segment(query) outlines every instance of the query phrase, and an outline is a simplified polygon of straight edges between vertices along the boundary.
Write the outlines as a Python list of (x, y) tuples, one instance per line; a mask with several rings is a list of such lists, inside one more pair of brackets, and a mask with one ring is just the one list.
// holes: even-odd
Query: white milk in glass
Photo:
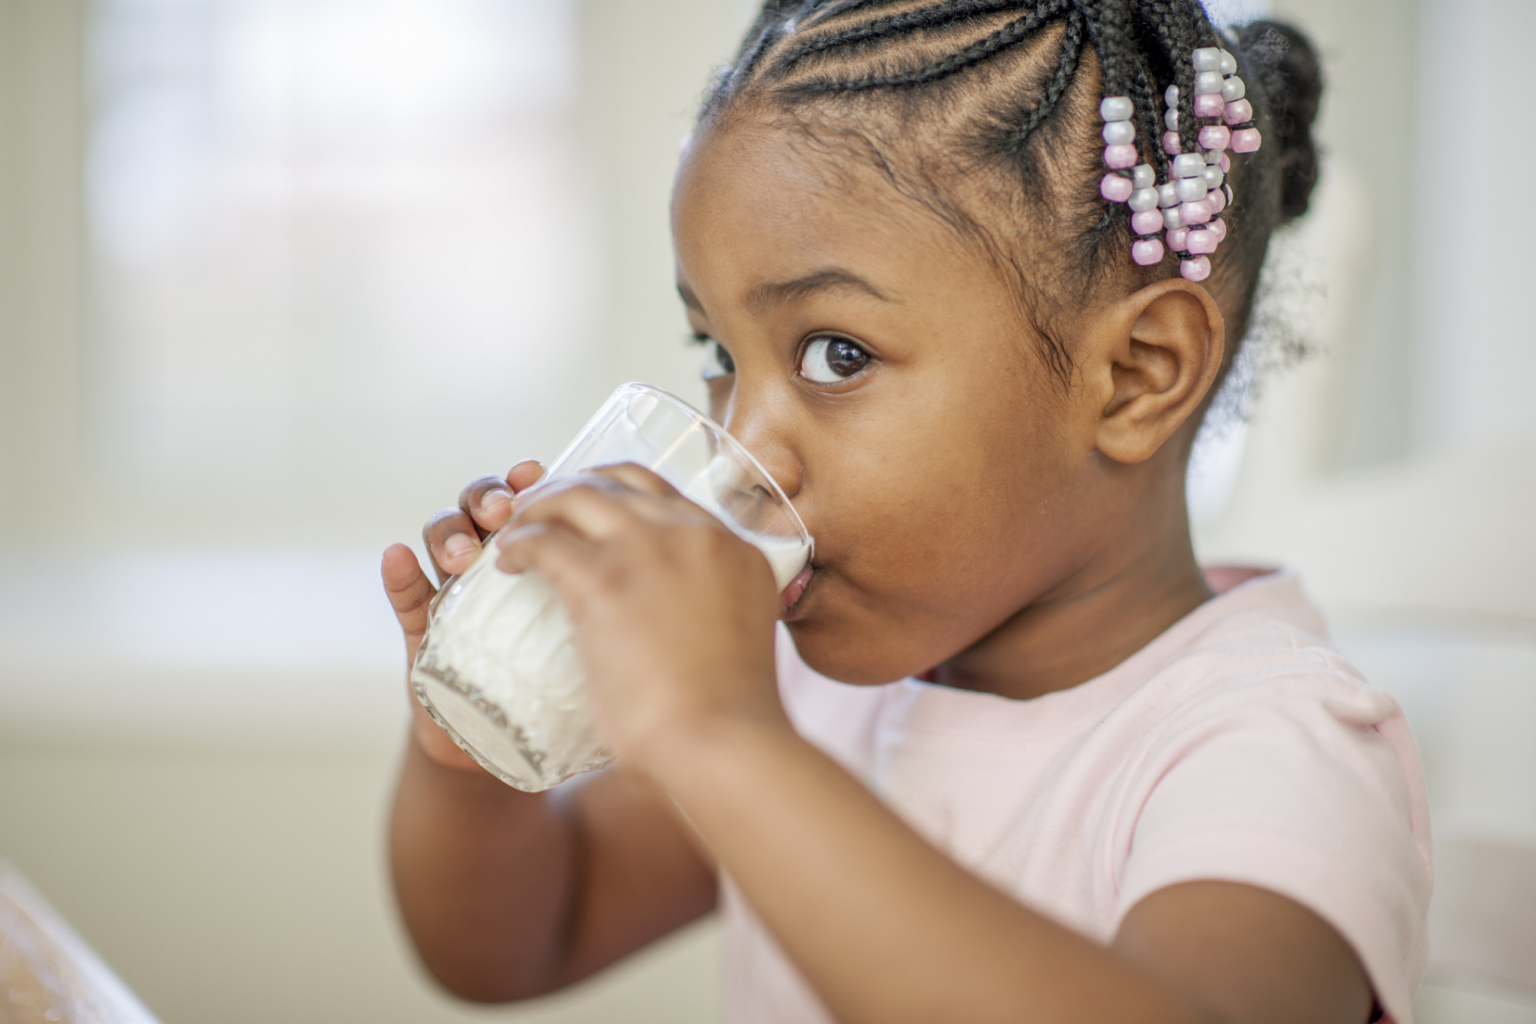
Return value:
[[(581, 772), (603, 768), (612, 762), (596, 731), (587, 703), (585, 673), (573, 644), (573, 626), (552, 586), (535, 571), (510, 576), (494, 567), (498, 549), (488, 542), (472, 567), (445, 587), (433, 604), (431, 623), (410, 675), (415, 694), (445, 731), (492, 773), (519, 789), (538, 792)], [(720, 428), (676, 398), (642, 385), (626, 385), (616, 393), (549, 470), (550, 479), (590, 466), (631, 460), (650, 467), (766, 555), (781, 593), (809, 562), (813, 545), (787, 499), (753, 458)]]

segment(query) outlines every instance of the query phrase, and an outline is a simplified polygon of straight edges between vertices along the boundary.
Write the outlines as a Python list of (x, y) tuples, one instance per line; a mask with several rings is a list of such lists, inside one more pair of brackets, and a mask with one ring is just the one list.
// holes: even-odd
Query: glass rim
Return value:
[[(806, 543), (812, 544), (813, 540), (792, 502), (772, 475), (743, 443), (722, 426), (695, 406), (676, 395), (657, 386), (645, 382), (631, 381), (617, 387), (594, 414), (589, 423), (603, 417), (611, 407), (629, 395), (648, 394), (693, 418), (696, 423), (718, 438), (723, 439), (723, 444), (760, 476), (789, 517), (792, 524)], [(582, 445), (587, 433), (584, 427), (550, 463), (551, 472)]]

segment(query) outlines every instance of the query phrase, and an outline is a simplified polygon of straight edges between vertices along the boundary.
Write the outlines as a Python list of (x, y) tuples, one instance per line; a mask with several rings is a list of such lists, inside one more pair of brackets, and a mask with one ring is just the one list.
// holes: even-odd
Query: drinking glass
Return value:
[[(465, 573), (446, 582), (432, 604), (429, 626), (409, 675), (414, 694), (444, 731), (485, 768), (515, 788), (531, 792), (542, 791), (578, 773), (607, 767), (612, 759), (597, 733), (587, 704), (585, 672), (573, 643), (572, 623), (550, 583), (534, 570), (509, 575), (494, 567), (498, 551), (489, 537), (475, 563)], [(632, 462), (649, 468), (765, 554), (782, 592), (810, 561), (813, 542), (783, 491), (746, 448), (717, 424), (679, 398), (649, 385), (632, 382), (617, 389), (548, 469), (543, 481), (559, 479), (593, 467)]]

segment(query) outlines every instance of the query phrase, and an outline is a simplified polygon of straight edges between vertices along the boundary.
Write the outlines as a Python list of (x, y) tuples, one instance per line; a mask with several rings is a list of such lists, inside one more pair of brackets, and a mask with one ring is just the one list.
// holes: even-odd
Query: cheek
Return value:
[(1019, 393), (993, 381), (993, 388), (908, 397), (892, 415), (850, 417), (841, 441), (819, 453), (814, 501), (824, 536), (817, 538), (820, 552), (836, 570), (828, 585), (824, 613), (887, 643), (894, 634), (913, 642), (907, 656), (920, 659), (960, 638), (970, 641), (990, 630), (1043, 588), (1040, 553), (1049, 549), (1054, 501), (1066, 474), (1065, 445), (1039, 402), (1009, 398)]

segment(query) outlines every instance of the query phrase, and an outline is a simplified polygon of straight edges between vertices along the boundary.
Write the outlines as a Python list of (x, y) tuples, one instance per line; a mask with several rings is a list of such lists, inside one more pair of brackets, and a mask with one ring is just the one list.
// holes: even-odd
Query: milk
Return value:
[[(535, 570), (509, 576), (493, 566), (499, 550), (488, 542), (472, 567), (446, 587), (434, 603), (432, 621), (411, 672), (413, 690), (435, 720), (484, 767), (511, 785), (530, 792), (544, 790), (576, 774), (605, 767), (612, 762), (594, 727), (587, 702), (585, 673), (573, 644), (573, 626), (551, 584)], [(781, 592), (806, 567), (812, 545), (796, 537), (777, 537), (736, 531), (765, 554)]]

